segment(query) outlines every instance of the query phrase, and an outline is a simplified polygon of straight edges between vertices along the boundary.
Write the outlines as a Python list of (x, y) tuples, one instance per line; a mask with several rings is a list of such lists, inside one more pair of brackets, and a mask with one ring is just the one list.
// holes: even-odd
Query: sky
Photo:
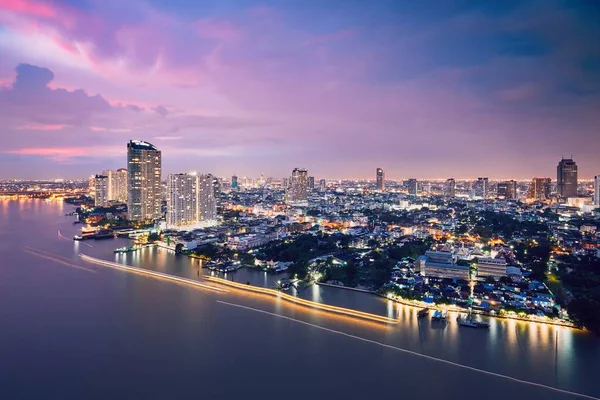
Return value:
[(526, 178), (534, 176), (556, 177), (556, 165), (562, 156), (573, 156), (584, 179), (600, 174), (600, 2), (593, 0), (454, 1), (440, 0), (268, 0), (262, 1), (240, 0), (0, 0), (0, 178), (83, 178), (106, 169), (126, 168), (126, 144), (130, 139), (147, 140), (163, 151), (163, 174), (195, 170), (225, 176), (287, 176), (294, 167), (303, 167), (318, 178), (375, 178), (375, 167), (383, 166), (387, 178)]

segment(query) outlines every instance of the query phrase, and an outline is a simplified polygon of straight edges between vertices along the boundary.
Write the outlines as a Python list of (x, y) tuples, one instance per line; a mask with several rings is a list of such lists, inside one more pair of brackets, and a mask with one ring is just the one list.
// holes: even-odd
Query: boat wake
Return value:
[(89, 272), (96, 273), (97, 271), (74, 263), (72, 260), (46, 251), (34, 248), (27, 246), (23, 247), (23, 251), (29, 254), (35, 255), (35, 256), (46, 259), (74, 268), (82, 270)]

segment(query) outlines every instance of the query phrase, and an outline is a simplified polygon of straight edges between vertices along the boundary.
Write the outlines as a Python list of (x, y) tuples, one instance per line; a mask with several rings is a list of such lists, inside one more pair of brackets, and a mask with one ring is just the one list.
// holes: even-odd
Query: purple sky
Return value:
[(194, 170), (220, 175), (285, 176), (296, 166), (307, 168), (315, 177), (374, 178), (376, 166), (384, 167), (387, 178), (506, 177), (555, 176), (556, 164), (562, 155), (575, 157), (582, 178), (600, 174), (600, 23), (600, 3), (593, 1), (452, 1), (440, 0), (416, 1), (313, 0), (283, 1), (111, 0), (0, 0), (0, 178), (75, 178), (126, 165), (126, 144), (129, 139), (147, 140), (162, 149), (164, 173)]

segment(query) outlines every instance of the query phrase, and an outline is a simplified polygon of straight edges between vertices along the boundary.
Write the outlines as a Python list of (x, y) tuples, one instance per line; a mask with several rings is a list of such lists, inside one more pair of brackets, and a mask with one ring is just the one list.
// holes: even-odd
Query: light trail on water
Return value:
[(71, 260), (55, 254), (47, 252), (42, 250), (29, 247), (23, 247), (23, 251), (29, 254), (35, 255), (35, 256), (53, 261), (70, 267), (89, 272), (95, 273), (98, 271), (73, 263)]
[(429, 360), (464, 369), (499, 378), (526, 385), (540, 388), (560, 393), (582, 398), (594, 400), (600, 400), (600, 398), (566, 390), (547, 385), (524, 380), (509, 376), (481, 369), (431, 356), (394, 346), (385, 343), (336, 330), (286, 316), (255, 308), (233, 303), (217, 300), (217, 303), (246, 310), (264, 314), (287, 320), (346, 337), (372, 344), (389, 349), (419, 357)]

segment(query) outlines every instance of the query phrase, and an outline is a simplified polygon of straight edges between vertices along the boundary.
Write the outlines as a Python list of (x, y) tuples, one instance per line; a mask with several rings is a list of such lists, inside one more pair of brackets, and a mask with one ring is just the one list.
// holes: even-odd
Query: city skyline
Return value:
[(382, 166), (389, 180), (395, 177), (440, 178), (439, 170), (457, 179), (487, 175), (490, 179), (525, 179), (537, 176), (553, 176), (551, 166), (563, 155), (573, 155), (579, 165), (581, 178), (591, 179), (600, 172), (600, 163), (591, 144), (599, 124), (596, 110), (600, 108), (598, 54), (593, 38), (600, 34), (597, 22), (598, 8), (589, 2), (532, 1), (443, 3), (435, 11), (412, 2), (365, 4), (358, 2), (214, 2), (192, 8), (183, 0), (141, 0), (121, 6), (115, 1), (80, 3), (64, 0), (45, 2), (23, 0), (0, 3), (0, 126), (6, 141), (0, 153), (0, 178), (81, 178), (105, 169), (117, 169), (123, 165), (122, 142), (132, 139), (147, 140), (163, 150), (165, 173), (208, 169), (220, 177), (244, 171), (246, 175), (280, 176), (297, 165), (306, 166), (315, 177), (370, 178), (374, 166)]

